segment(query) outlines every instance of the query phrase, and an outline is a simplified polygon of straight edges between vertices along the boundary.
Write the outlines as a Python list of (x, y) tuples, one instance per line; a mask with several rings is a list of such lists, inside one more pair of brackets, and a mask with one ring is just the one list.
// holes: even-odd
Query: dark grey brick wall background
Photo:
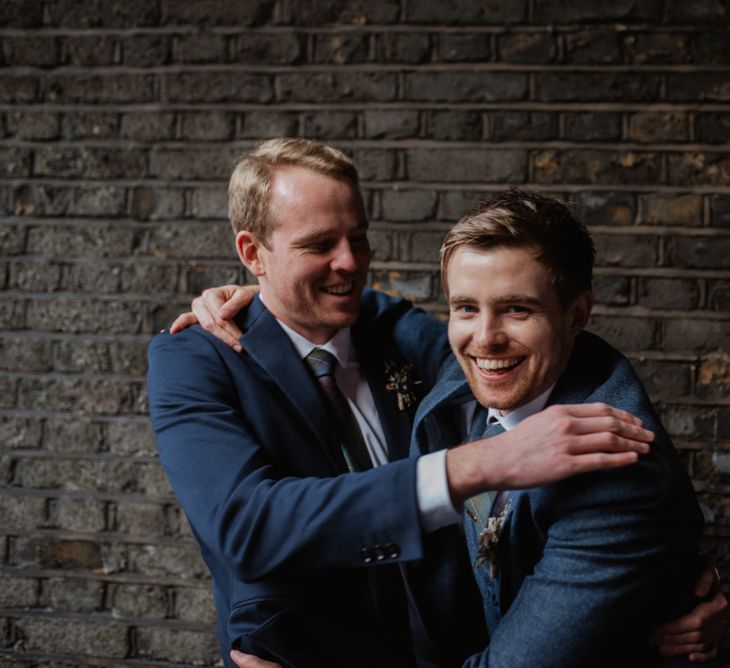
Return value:
[(598, 251), (594, 329), (631, 354), (693, 476), (708, 518), (706, 546), (719, 554), (724, 575), (730, 576), (730, 399), (730, 269), (730, 37), (728, 0), (449, 0), (117, 0), (0, 2), (0, 289), (0, 666), (214, 665), (217, 660), (207, 579), (194, 542), (157, 462), (145, 411), (145, 350), (148, 339), (205, 286), (244, 279), (227, 229), (225, 188), (233, 160), (263, 137), (299, 134), (332, 142), (352, 154), (360, 168), (372, 221), (373, 284), (408, 295), (429, 310), (443, 314), (436, 260), (441, 236), (475, 198), (521, 183), (574, 201), (594, 233)]

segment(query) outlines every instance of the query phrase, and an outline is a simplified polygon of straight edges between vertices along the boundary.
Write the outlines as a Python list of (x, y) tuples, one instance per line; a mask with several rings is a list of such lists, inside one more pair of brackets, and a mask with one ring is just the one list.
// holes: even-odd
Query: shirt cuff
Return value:
[(446, 468), (446, 459), (447, 449), (421, 456), (417, 462), (416, 480), (417, 490), (417, 500), (421, 523), (424, 531), (429, 532), (461, 521), (461, 513), (454, 508), (449, 492)]

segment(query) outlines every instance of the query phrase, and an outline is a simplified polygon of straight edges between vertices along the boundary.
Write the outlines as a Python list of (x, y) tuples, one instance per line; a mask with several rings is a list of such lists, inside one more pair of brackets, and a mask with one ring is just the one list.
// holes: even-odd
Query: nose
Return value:
[(343, 240), (336, 247), (332, 260), (331, 267), (333, 271), (348, 273), (355, 273), (360, 267), (360, 263), (349, 241)]
[(478, 327), (475, 338), (476, 342), (480, 349), (485, 350), (490, 350), (498, 348), (504, 345), (507, 341), (507, 337), (502, 328), (501, 319), (493, 314), (483, 313), (479, 320)]

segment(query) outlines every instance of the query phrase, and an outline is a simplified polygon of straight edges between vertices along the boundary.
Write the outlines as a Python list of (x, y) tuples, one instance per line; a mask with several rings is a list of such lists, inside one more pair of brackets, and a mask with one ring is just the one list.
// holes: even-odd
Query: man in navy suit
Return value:
[[(241, 355), (196, 326), (174, 336), (164, 333), (154, 338), (149, 351), (149, 400), (160, 457), (212, 573), (220, 642), (226, 666), (233, 646), (291, 666), (366, 665), (459, 664), (484, 636), (476, 592), (459, 539), (452, 540), (448, 565), (430, 570), (426, 559), (406, 579), (401, 565), (420, 560), (445, 533), (455, 532), (456, 507), (476, 492), (503, 486), (503, 479), (549, 428), (555, 435), (537, 460), (522, 469), (518, 484), (537, 484), (582, 471), (634, 462), (652, 436), (633, 417), (604, 405), (569, 408), (528, 421), (525, 427), (501, 438), (512, 442), (511, 457), (491, 459), (484, 440), (416, 459), (406, 459), (412, 415), (419, 392), (430, 390), (449, 351), (443, 326), (406, 302), (363, 289), (370, 260), (365, 211), (353, 163), (339, 151), (313, 142), (293, 139), (267, 141), (238, 164), (230, 182), (229, 209), (240, 260), (259, 280), (261, 295), (236, 322), (243, 332)], [(318, 348), (336, 361), (333, 381), (349, 407), (349, 417), (336, 417), (306, 359)], [(355, 420), (367, 463), (353, 467), (345, 426)], [(444, 598), (443, 605), (423, 604), (429, 594)], [(453, 615), (454, 606), (476, 614)]]
[[(471, 666), (640, 666), (659, 665), (647, 644), (651, 622), (686, 612), (693, 605), (691, 593), (703, 520), (686, 473), (638, 379), (627, 360), (603, 340), (583, 331), (592, 309), (591, 283), (594, 248), (588, 231), (561, 202), (536, 194), (513, 190), (474, 207), (448, 232), (442, 247), (442, 278), (449, 305), (449, 338), (456, 360), (446, 364), (436, 386), (421, 404), (416, 418), (413, 447), (417, 454), (447, 447), (469, 433), (474, 437), (510, 431), (547, 406), (601, 401), (632, 412), (657, 434), (650, 453), (634, 466), (593, 472), (538, 487), (478, 495), (465, 503), (464, 525), (472, 563), (483, 599), (490, 640), (487, 647), (464, 664)], [(510, 447), (500, 443), (494, 450)]]
[[(235, 323), (243, 332), (236, 351), (199, 328), (157, 336), (150, 347), (149, 397), (160, 457), (212, 573), (221, 648), (227, 666), (231, 646), (292, 666), (427, 665), (457, 665), (483, 641), (484, 631), (473, 579), (454, 523), (463, 500), (483, 490), (545, 483), (578, 472), (631, 463), (651, 436), (627, 413), (601, 405), (563, 407), (534, 417), (509, 434), (411, 460), (405, 459), (415, 399), (433, 385), (448, 351), (443, 326), (405, 302), (363, 288), (370, 257), (366, 234), (367, 221), (353, 163), (337, 150), (305, 140), (275, 140), (265, 143), (239, 163), (230, 181), (229, 210), (240, 260), (259, 280), (261, 295)], [(316, 376), (305, 361), (315, 349), (323, 349), (337, 361), (333, 376), (349, 408), (374, 468), (356, 466)], [(506, 456), (492, 454), (492, 445), (504, 440), (513, 444)], [(540, 444), (538, 456), (520, 464)]]

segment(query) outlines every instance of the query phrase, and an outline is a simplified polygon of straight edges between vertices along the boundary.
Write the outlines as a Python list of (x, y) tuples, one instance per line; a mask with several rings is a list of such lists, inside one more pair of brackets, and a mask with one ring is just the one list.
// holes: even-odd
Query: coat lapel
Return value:
[(309, 373), (286, 334), (257, 296), (244, 315), (235, 320), (244, 333), (241, 342), (245, 353), (266, 372), (312, 431), (323, 455), (330, 464), (335, 472), (347, 471), (347, 467), (335, 432), (332, 428), (330, 419), (315, 382)]

